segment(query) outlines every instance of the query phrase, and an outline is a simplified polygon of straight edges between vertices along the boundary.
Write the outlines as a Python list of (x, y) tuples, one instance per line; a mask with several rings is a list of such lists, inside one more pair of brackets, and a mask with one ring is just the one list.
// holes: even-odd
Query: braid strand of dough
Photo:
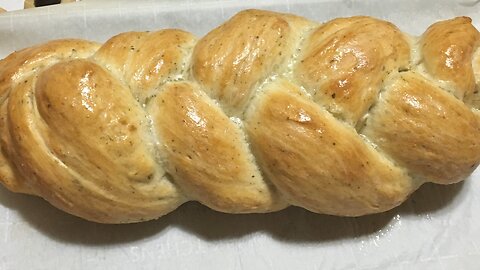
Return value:
[(0, 182), (11, 191), (41, 196), (55, 206), (71, 214), (93, 221), (105, 223), (127, 223), (155, 219), (172, 211), (186, 201), (195, 200), (215, 210), (230, 213), (256, 213), (278, 211), (292, 204), (317, 213), (345, 216), (358, 216), (386, 211), (400, 204), (423, 183), (451, 184), (466, 179), (480, 162), (480, 49), (480, 35), (466, 16), (435, 23), (420, 37), (409, 36), (390, 23), (370, 17), (341, 18), (319, 24), (294, 15), (246, 9), (200, 39), (187, 32), (171, 29), (154, 32), (132, 32), (119, 34), (102, 45), (84, 40), (57, 40), (15, 52), (0, 61)]

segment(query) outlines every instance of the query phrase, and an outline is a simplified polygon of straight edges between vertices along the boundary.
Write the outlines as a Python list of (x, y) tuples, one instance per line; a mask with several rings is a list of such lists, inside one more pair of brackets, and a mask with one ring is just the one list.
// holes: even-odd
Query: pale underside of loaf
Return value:
[(389, 22), (362, 16), (335, 19), (321, 24), (294, 15), (246, 9), (200, 39), (185, 31), (170, 29), (153, 32), (131, 32), (119, 34), (103, 44), (77, 39), (56, 40), (15, 52), (0, 62), (0, 182), (11, 191), (41, 196), (55, 206), (67, 212), (89, 220), (105, 223), (126, 223), (155, 219), (172, 211), (186, 201), (195, 200), (215, 210), (230, 213), (258, 213), (276, 211), (293, 204), (317, 213), (345, 216), (358, 216), (386, 211), (400, 204), (424, 182), (450, 184), (465, 180), (480, 162), (480, 67), (479, 32), (473, 27), (469, 18), (461, 17), (435, 23), (420, 37), (409, 36)]

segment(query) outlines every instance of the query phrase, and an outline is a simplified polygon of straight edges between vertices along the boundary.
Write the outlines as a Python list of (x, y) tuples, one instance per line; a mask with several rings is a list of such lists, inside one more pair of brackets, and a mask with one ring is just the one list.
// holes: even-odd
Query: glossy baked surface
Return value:
[(101, 44), (80, 40), (59, 40), (18, 51), (0, 61), (0, 180), (9, 190), (40, 196), (62, 210), (89, 220), (105, 223), (126, 223), (155, 219), (172, 211), (186, 201), (196, 200), (215, 210), (231, 213), (275, 212), (292, 204), (319, 213), (347, 216), (356, 216), (386, 211), (400, 204), (424, 182), (448, 184), (464, 180), (480, 162), (480, 98), (478, 93), (480, 80), (480, 34), (465, 17), (434, 23), (421, 37), (411, 37), (390, 23), (370, 17), (340, 18), (321, 24), (293, 15), (257, 10), (245, 10), (200, 39), (182, 30), (167, 29), (155, 32), (136, 32), (122, 33)]

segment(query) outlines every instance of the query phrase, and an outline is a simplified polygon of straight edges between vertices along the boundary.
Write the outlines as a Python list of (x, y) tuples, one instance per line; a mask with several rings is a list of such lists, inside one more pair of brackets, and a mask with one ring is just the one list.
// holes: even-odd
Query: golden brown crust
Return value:
[(384, 77), (389, 73), (408, 68), (410, 56), (410, 48), (402, 33), (390, 23), (368, 17), (337, 18), (317, 28), (307, 40), (307, 45), (296, 70), (296, 76), (301, 84), (313, 95), (316, 101), (326, 106), (327, 110), (354, 125), (365, 113), (375, 100), (383, 82)]
[(11, 145), (11, 141), (9, 135), (6, 121), (7, 119), (7, 102), (5, 102), (0, 109), (0, 136), (2, 148), (2, 152), (0, 154), (0, 181), (5, 187), (14, 192), (24, 193), (31, 194), (35, 194), (33, 189), (29, 187), (28, 181), (20, 174), (15, 166), (10, 159), (7, 158), (8, 156), (7, 150), (9, 145)]
[(298, 94), (299, 90), (287, 82), (280, 82), (268, 86), (267, 93), (262, 96), (255, 109), (247, 119), (247, 129), (260, 164), (274, 184), (279, 188), (290, 203), (301, 206), (315, 212), (339, 215), (354, 216), (384, 211), (396, 206), (406, 198), (416, 187), (405, 172), (388, 161), (362, 140), (353, 128), (344, 125), (319, 106)]
[(8, 155), (7, 150), (11, 145), (7, 123), (7, 99), (12, 89), (18, 84), (24, 83), (27, 77), (31, 76), (40, 69), (43, 69), (58, 62), (66, 59), (83, 58), (90, 56), (98, 49), (99, 45), (93, 42), (81, 40), (69, 39), (71, 40), (56, 40), (40, 45), (21, 50), (10, 55), (6, 58), (0, 61), (0, 101), (2, 108), (0, 127), (2, 150), (0, 153), (0, 182), (13, 191), (27, 193), (35, 193), (29, 186), (28, 182), (23, 177), (17, 170)]
[(186, 201), (196, 200), (216, 210), (230, 213), (275, 212), (291, 204), (319, 213), (348, 216), (356, 216), (385, 211), (400, 204), (425, 181), (446, 184), (458, 182), (468, 176), (480, 162), (480, 97), (479, 91), (480, 69), (479, 34), (468, 18), (458, 18), (433, 24), (421, 38), (408, 37), (388, 22), (368, 17), (356, 17), (336, 19), (321, 25), (296, 16), (267, 11), (247, 10), (240, 13), (198, 41), (191, 33), (173, 29), (148, 33), (132, 32), (117, 35), (102, 45), (82, 40), (59, 40), (21, 50), (0, 61), (0, 180), (9, 190), (41, 196), (60, 209), (92, 221), (107, 223), (134, 222), (157, 218), (168, 213)]
[(300, 41), (300, 33), (311, 24), (306, 20), (296, 16), (256, 10), (249, 10), (238, 13), (230, 20), (212, 31), (199, 41), (194, 50), (192, 68), (194, 77), (205, 89), (211, 96), (219, 100), (229, 114), (241, 114), (247, 102), (254, 92), (254, 87), (273, 73), (280, 73), (285, 67), (297, 48), (296, 44)]
[(184, 82), (167, 84), (152, 104), (156, 111), (152, 113), (153, 119), (157, 126), (157, 132), (164, 146), (163, 150), (166, 154), (168, 172), (177, 179), (177, 183), (188, 196), (218, 211), (238, 213), (251, 212), (264, 212), (282, 205), (278, 196), (266, 183), (257, 167), (252, 161), (253, 157), (249, 152), (241, 131), (197, 86)]
[(38, 70), (49, 66), (65, 59), (84, 58), (91, 56), (100, 46), (96, 43), (84, 40), (70, 39), (66, 39), (62, 40), (56, 40), (28, 48), (12, 53), (6, 58), (0, 61), (0, 102), (2, 103), (6, 99), (13, 84), (18, 82), (23, 77), (37, 72)]
[(443, 184), (455, 183), (464, 179), (476, 168), (480, 159), (480, 118), (463, 103), (434, 85), (417, 74), (408, 72), (394, 80), (387, 88), (377, 106), (372, 110), (365, 129), (363, 133), (397, 162), (406, 168), (415, 175), (433, 182)]
[(128, 85), (135, 96), (139, 98), (142, 102), (148, 97), (152, 95), (156, 87), (166, 82), (180, 78), (186, 73), (189, 59), (193, 45), (196, 40), (192, 34), (179, 30), (171, 29), (153, 32), (133, 32), (123, 33), (116, 36), (107, 41), (98, 51), (94, 56), (95, 60), (102, 64), (111, 72), (115, 73), (118, 78), (122, 78)]
[(37, 79), (31, 77), (16, 87), (10, 97), (8, 116), (9, 131), (15, 130), (15, 135), (11, 134), (12, 146), (9, 150), (10, 158), (21, 162), (23, 175), (28, 178), (37, 193), (58, 207), (70, 213), (101, 222), (128, 222), (154, 218), (177, 207), (183, 201), (183, 197), (165, 177), (165, 172), (158, 168), (151, 152), (151, 145), (146, 145), (146, 115), (125, 86), (121, 85), (99, 66), (86, 60), (73, 60), (54, 65), (41, 74)]
[(34, 0), (25, 0), (24, 3), (24, 9), (35, 8)]
[(480, 34), (471, 23), (471, 19), (467, 17), (459, 17), (436, 23), (429, 27), (422, 37), (421, 42), (423, 57), (423, 61), (428, 72), (438, 79), (452, 83), (454, 95), (461, 99), (472, 95), (475, 89), (475, 79), (472, 66), (472, 55), (478, 47), (480, 43)]

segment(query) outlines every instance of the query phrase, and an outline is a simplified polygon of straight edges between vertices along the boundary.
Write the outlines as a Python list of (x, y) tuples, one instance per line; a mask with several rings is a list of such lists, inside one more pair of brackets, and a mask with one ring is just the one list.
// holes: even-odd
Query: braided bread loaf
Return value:
[(292, 15), (256, 10), (247, 10), (239, 13), (198, 41), (191, 33), (178, 30), (123, 33), (112, 38), (102, 45), (82, 40), (59, 40), (15, 52), (0, 62), (0, 135), (1, 139), (0, 180), (11, 191), (41, 196), (58, 208), (89, 220), (106, 223), (135, 222), (157, 218), (170, 212), (186, 201), (195, 200), (215, 210), (231, 213), (269, 212), (296, 205), (318, 213), (347, 216), (356, 216), (385, 211), (399, 205), (424, 182), (448, 184), (463, 180), (476, 168), (480, 160), (480, 118), (477, 110), (480, 106), (480, 66), (479, 33), (465, 17), (435, 23), (419, 38), (410, 37), (388, 22), (368, 17), (341, 18), (320, 24)]

